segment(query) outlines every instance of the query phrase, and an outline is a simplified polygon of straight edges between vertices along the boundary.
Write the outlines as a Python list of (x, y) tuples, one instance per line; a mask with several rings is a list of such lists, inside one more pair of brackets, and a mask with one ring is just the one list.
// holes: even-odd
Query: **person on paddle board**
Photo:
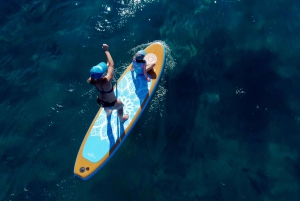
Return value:
[(147, 64), (146, 60), (144, 60), (145, 54), (146, 56), (146, 51), (144, 50), (139, 50), (135, 55), (132, 62), (131, 69), (129, 70), (133, 71), (133, 70), (138, 74), (143, 74), (147, 81), (149, 82), (152, 80), (147, 76), (147, 72), (151, 70), (155, 65), (155, 63), (153, 63)]
[[(102, 107), (103, 107), (108, 116), (111, 114), (112, 110), (117, 110), (118, 116), (120, 120), (120, 122), (122, 122), (126, 121), (129, 117), (129, 115), (127, 114), (123, 116), (123, 108), (124, 104), (119, 100), (116, 97), (114, 93), (113, 88), (111, 81), (113, 77), (114, 73), (114, 63), (112, 58), (108, 50), (109, 48), (108, 44), (103, 44), (102, 49), (103, 49), (107, 59), (107, 64), (103, 62), (102, 62), (95, 66), (90, 70), (90, 76), (88, 80), (90, 84), (94, 85), (99, 92), (99, 94), (97, 98), (97, 103)], [(106, 71), (107, 71), (107, 75), (103, 76)]]

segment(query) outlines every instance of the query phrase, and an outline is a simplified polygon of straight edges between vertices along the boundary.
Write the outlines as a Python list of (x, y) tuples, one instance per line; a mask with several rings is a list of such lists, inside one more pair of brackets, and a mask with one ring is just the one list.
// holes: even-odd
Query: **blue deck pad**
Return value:
[(124, 115), (129, 113), (129, 119), (122, 124), (121, 125), (117, 115), (117, 110), (114, 110), (111, 115), (107, 117), (105, 112), (103, 109), (94, 124), (88, 137), (85, 145), (83, 151), (83, 157), (88, 160), (95, 163), (101, 160), (109, 151), (132, 120), (141, 106), (149, 92), (152, 83), (152, 79), (149, 83), (145, 78), (144, 75), (138, 75), (134, 72), (128, 71), (119, 83), (114, 91), (118, 99), (122, 101), (124, 105)]

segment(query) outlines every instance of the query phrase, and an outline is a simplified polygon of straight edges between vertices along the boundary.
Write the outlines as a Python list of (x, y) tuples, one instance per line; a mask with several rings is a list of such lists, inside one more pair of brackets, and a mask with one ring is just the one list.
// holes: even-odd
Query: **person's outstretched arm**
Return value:
[(109, 82), (110, 80), (111, 82), (112, 77), (113, 79), (114, 71), (114, 63), (112, 58), (111, 55), (108, 50), (109, 48), (110, 47), (106, 44), (103, 44), (102, 49), (103, 49), (107, 59), (108, 67), (108, 71), (106, 76), (105, 76)]

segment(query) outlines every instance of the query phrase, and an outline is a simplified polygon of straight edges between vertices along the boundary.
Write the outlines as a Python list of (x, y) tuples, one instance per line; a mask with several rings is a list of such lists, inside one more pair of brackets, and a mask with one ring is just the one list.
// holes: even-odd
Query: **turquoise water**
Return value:
[[(103, 201), (128, 200), (208, 200), (300, 200), (300, 195), (300, 86), (299, 81), (300, 1), (264, 0), (202, 0), (176, 1), (164, 0), (68, 1), (48, 0), (40, 1), (14, 0), (2, 1), (0, 11), (1, 32), (0, 37), (0, 84), (0, 123), (1, 127), (0, 142), (0, 200), (99, 200)], [(157, 40), (162, 41), (167, 47), (168, 53), (166, 70), (159, 87), (136, 126), (118, 151), (102, 170), (87, 182), (73, 177), (73, 168), (77, 153), (84, 136), (98, 109), (95, 99), (97, 93), (86, 81), (91, 67), (105, 59), (100, 45), (107, 42), (115, 62), (117, 79), (130, 62), (134, 52)]]

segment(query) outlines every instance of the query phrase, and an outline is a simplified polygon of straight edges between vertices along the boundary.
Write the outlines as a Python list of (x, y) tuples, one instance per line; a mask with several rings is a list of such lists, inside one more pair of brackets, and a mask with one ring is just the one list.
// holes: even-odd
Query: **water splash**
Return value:
[(146, 4), (149, 4), (155, 2), (155, 0), (148, 0), (144, 1), (138, 0), (129, 0), (131, 1), (125, 3), (124, 0), (123, 0), (116, 2), (117, 5), (113, 7), (108, 5), (102, 5), (103, 12), (102, 10), (97, 17), (99, 19), (96, 24), (95, 29), (101, 33), (103, 34), (108, 33), (112, 33), (115, 29), (123, 27), (125, 25), (129, 18), (135, 17), (135, 13), (139, 10), (143, 10), (144, 7), (145, 9)]

